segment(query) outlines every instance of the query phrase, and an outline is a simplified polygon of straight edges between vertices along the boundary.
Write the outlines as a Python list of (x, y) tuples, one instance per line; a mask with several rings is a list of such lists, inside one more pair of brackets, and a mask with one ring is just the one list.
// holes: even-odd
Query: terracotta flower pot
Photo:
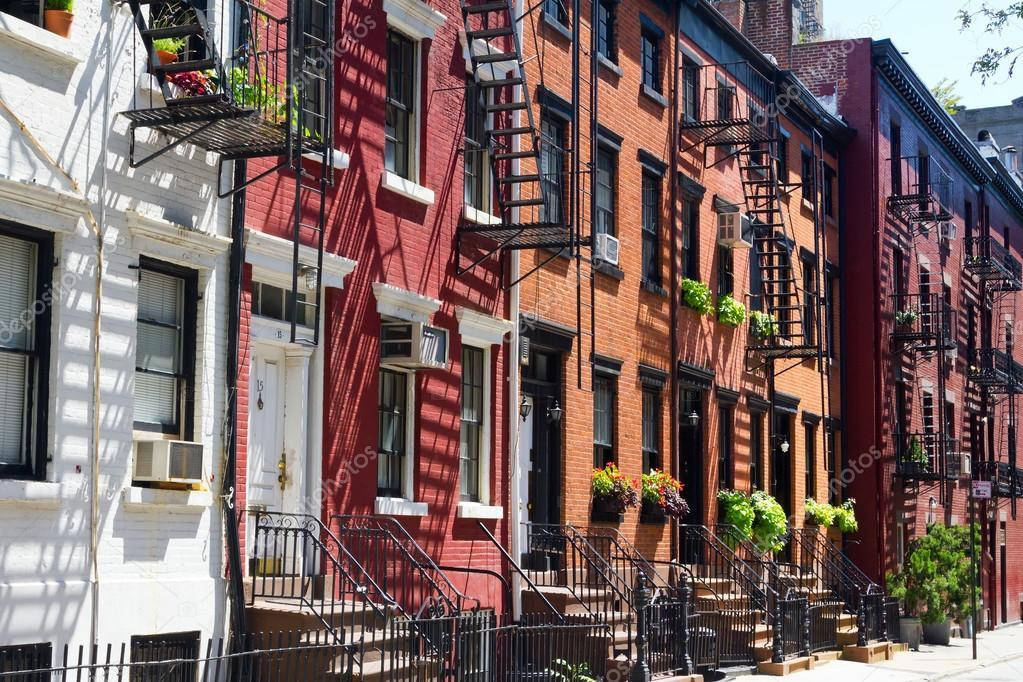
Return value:
[(54, 10), (46, 9), (44, 12), (44, 28), (49, 31), (66, 38), (69, 37), (74, 14), (63, 10)]
[(178, 57), (177, 53), (172, 52), (164, 50), (157, 50), (157, 55), (159, 60), (162, 65), (173, 63), (178, 61)]

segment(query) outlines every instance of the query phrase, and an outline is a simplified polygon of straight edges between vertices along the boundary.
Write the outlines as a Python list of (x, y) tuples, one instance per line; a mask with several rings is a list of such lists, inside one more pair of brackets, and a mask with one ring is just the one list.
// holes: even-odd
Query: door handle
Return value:
[(282, 492), (284, 491), (289, 478), (287, 474), (287, 464), (286, 453), (282, 452), (281, 456), (278, 462), (277, 466), (279, 473), (277, 478)]

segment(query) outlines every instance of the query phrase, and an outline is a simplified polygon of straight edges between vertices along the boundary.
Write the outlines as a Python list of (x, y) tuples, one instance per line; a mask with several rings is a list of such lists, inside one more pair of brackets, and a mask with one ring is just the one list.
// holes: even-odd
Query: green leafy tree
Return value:
[(970, 1), (957, 13), (957, 20), (964, 30), (975, 26), (981, 26), (984, 32), (996, 37), (1000, 44), (990, 46), (973, 62), (972, 73), (980, 76), (983, 83), (996, 76), (1004, 69), (1008, 77), (1012, 77), (1019, 59), (1023, 53), (1023, 40), (1018, 39), (1020, 34), (1015, 24), (1023, 20), (1023, 1), (1006, 2), (976, 2)]
[[(971, 601), (971, 566), (969, 557), (970, 531), (966, 526), (953, 526), (933, 525), (928, 528), (927, 534), (914, 540), (909, 547), (900, 573), (887, 575), (890, 594), (902, 601), (907, 614), (919, 616), (925, 624), (940, 624), (951, 618), (961, 619), (970, 613)], [(979, 528), (973, 525), (974, 541), (979, 543)], [(981, 598), (980, 587), (975, 587), (977, 599)]]
[(948, 114), (954, 116), (959, 108), (962, 97), (955, 91), (959, 81), (951, 81), (947, 78), (942, 78), (939, 82), (932, 87), (931, 91), (937, 101)]

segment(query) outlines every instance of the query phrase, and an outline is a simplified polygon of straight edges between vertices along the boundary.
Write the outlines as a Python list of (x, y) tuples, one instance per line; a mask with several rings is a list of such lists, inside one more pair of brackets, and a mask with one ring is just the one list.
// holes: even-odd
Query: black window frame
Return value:
[(643, 86), (659, 94), (663, 94), (662, 64), (661, 45), (662, 36), (650, 28), (642, 27), (641, 32), (641, 56), (640, 60), (641, 70), (641, 81)]
[[(415, 446), (407, 438), (410, 420), (413, 416), (414, 405), (410, 405), (408, 397), (410, 382), (414, 381), (415, 374), (381, 366), (378, 370), (378, 398), (377, 402), (378, 426), (377, 448), (378, 452), (377, 479), (377, 497), (405, 498), (405, 485), (411, 482), (405, 480), (405, 458), (413, 456), (409, 449)], [(385, 414), (389, 414), (400, 421), (400, 429), (396, 432), (401, 441), (401, 448), (397, 450), (385, 450), (383, 446), (383, 423)], [(394, 397), (392, 404), (384, 405), (384, 378), (390, 378), (395, 382), (390, 391)], [(386, 481), (382, 481), (383, 472), (381, 466), (387, 461), (389, 475)], [(400, 377), (401, 391), (396, 390), (398, 385), (397, 377)]]
[(828, 480), (828, 504), (837, 504), (841, 497), (842, 484), (838, 476), (837, 468), (838, 464), (838, 435), (836, 426), (833, 421), (827, 424), (825, 434), (825, 464)]
[(542, 10), (543, 16), (567, 28), (569, 17), (566, 0), (543, 0), (542, 5)]
[[(27, 386), (24, 443), (29, 449), (24, 455), (24, 462), (18, 464), (0, 463), (0, 479), (33, 480), (43, 480), (46, 474), (48, 427), (49, 386), (51, 357), (52, 296), (46, 294), (52, 290), (54, 255), (54, 241), (52, 233), (6, 222), (0, 220), (0, 235), (33, 243), (36, 249), (34, 301), (43, 303), (43, 311), (34, 317), (32, 349), (29, 353), (31, 359), (28, 375), (33, 385)], [(24, 349), (10, 350), (15, 353), (24, 354)]]
[(9, 680), (13, 682), (49, 682), (51, 678), (51, 672), (41, 672), (29, 675), (26, 671), (48, 671), (53, 663), (53, 645), (47, 641), (37, 643), (0, 646), (0, 679)]
[(734, 425), (735, 405), (731, 403), (719, 403), (719, 444), (719, 448), (717, 462), (718, 472), (718, 487), (721, 490), (734, 488)]
[[(607, 145), (598, 145), (596, 160), (596, 192), (595, 201), (596, 213), (594, 227), (594, 234), (606, 234), (613, 237), (617, 235), (617, 214), (618, 200), (617, 193), (619, 156), (617, 151)], [(602, 201), (602, 193), (608, 198), (606, 203)], [(601, 177), (606, 175), (607, 179), (606, 184)]]
[(890, 122), (889, 131), (889, 138), (891, 157), (891, 166), (892, 192), (893, 196), (901, 196), (903, 184), (902, 171), (902, 132), (901, 125), (894, 120)]
[(816, 201), (816, 174), (814, 168), (814, 160), (812, 152), (805, 149), (801, 149), (801, 184), (802, 198), (812, 204)]
[(804, 492), (806, 497), (816, 499), (816, 439), (817, 425), (808, 421), (804, 423), (804, 435), (805, 477), (804, 484), (805, 488)]
[[(189, 441), (194, 433), (195, 386), (198, 322), (198, 274), (196, 270), (142, 255), (139, 259), (138, 273), (140, 283), (142, 274), (146, 270), (181, 279), (183, 283), (181, 346), (181, 371), (173, 376), (183, 385), (178, 387), (178, 423), (168, 424), (133, 420), (133, 430), (177, 436)], [(138, 354), (136, 351), (136, 361), (135, 374), (148, 372), (138, 366)], [(146, 322), (138, 318), (136, 325), (137, 336), (137, 324)], [(155, 373), (164, 376), (169, 376), (165, 373)]]
[(734, 294), (734, 256), (733, 249), (727, 246), (721, 245), (717, 245), (717, 259), (718, 263), (717, 272), (717, 295), (721, 297)]
[(681, 268), (682, 277), (699, 281), (700, 277), (700, 202), (696, 199), (684, 196), (681, 213), (682, 227), (681, 242), (680, 246), (682, 259)]
[(643, 386), (642, 391), (641, 430), (641, 444), (643, 463), (643, 472), (648, 473), (654, 469), (663, 470), (663, 463), (661, 450), (662, 428), (662, 390), (651, 386)]
[[(602, 468), (611, 462), (616, 462), (616, 439), (617, 431), (616, 426), (618, 407), (617, 380), (614, 376), (603, 374), (595, 374), (593, 380), (593, 437), (594, 467)], [(608, 396), (607, 414), (608, 432), (608, 437), (606, 441), (598, 440), (597, 428), (598, 416), (598, 404), (597, 400), (598, 392), (606, 388)]]
[[(169, 682), (194, 682), (199, 671), (201, 635), (200, 631), (190, 631), (148, 635), (133, 635), (130, 640), (130, 661), (132, 665), (128, 682), (148, 682), (154, 679)], [(159, 663), (162, 661), (173, 661), (173, 663)]]
[[(478, 502), (482, 500), (482, 477), (484, 458), (486, 447), (485, 438), (488, 406), (486, 392), (487, 353), (485, 349), (469, 345), (462, 345), (462, 370), (460, 384), (459, 492), (461, 501)], [(466, 397), (475, 395), (477, 416), (475, 421), (466, 418)], [(466, 454), (466, 445), (471, 437), (475, 439), (475, 457)], [(466, 470), (470, 465), (476, 467), (474, 476)], [(475, 431), (474, 435), (465, 433), (468, 427), (470, 431)], [(472, 367), (472, 371), (467, 372), (467, 367)], [(474, 487), (467, 487), (471, 483)]]
[(597, 11), (598, 26), (597, 37), (597, 46), (598, 54), (608, 61), (614, 64), (618, 63), (617, 11), (619, 0), (596, 0), (598, 4)]
[(488, 115), (486, 104), (489, 89), (481, 88), (472, 76), (467, 76), (465, 100), (465, 146), (463, 162), (463, 202), (474, 209), (490, 213), (489, 186), (487, 174), (489, 161), (488, 146), (486, 142)]
[(784, 186), (789, 185), (789, 152), (790, 136), (784, 132), (780, 132), (776, 147), (776, 151), (777, 155), (776, 160), (778, 181)]
[(663, 281), (662, 274), (661, 234), (660, 236), (661, 218), (662, 188), (663, 178), (648, 171), (642, 171), (641, 205), (642, 241), (642, 278), (644, 282), (660, 287)]
[(836, 219), (835, 190), (836, 172), (829, 166), (825, 164), (823, 176), (823, 211), (825, 216), (832, 219)]
[[(388, 26), (386, 41), (385, 89), (384, 162), (386, 170), (413, 182), (417, 181), (415, 157), (418, 152), (416, 136), (418, 69), (420, 46), (419, 42), (394, 28)], [(388, 149), (393, 146), (394, 164), (391, 168)], [(393, 68), (394, 56), (398, 57), (397, 69)], [(398, 118), (404, 118), (404, 122), (399, 125)], [(404, 154), (398, 153), (404, 146)]]
[(685, 122), (696, 122), (700, 120), (701, 99), (700, 84), (700, 66), (691, 60), (683, 57), (682, 108), (682, 117)]
[(555, 223), (563, 223), (565, 216), (565, 159), (562, 153), (567, 138), (569, 121), (557, 115), (549, 109), (544, 109), (541, 113), (541, 138), (540, 169), (541, 177), (540, 182), (544, 203), (541, 207), (540, 218), (542, 222)]
[(818, 284), (817, 264), (811, 255), (807, 254), (802, 257), (801, 269), (803, 277), (802, 286), (803, 291), (802, 314), (803, 336), (806, 346), (813, 346), (816, 340), (816, 325), (818, 312), (817, 308), (818, 296), (817, 288)]
[(765, 438), (764, 433), (766, 422), (766, 413), (762, 411), (751, 411), (750, 416), (750, 491), (763, 488), (763, 463)]
[(838, 356), (838, 338), (837, 334), (840, 318), (838, 314), (837, 303), (841, 294), (837, 289), (841, 286), (839, 271), (833, 266), (829, 264), (825, 266), (825, 304), (824, 308), (826, 321), (825, 332), (827, 357), (832, 359)]

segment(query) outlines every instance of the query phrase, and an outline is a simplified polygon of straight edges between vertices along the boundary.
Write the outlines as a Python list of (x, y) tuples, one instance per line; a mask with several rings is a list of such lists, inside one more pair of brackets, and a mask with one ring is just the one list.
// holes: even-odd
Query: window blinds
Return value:
[(34, 307), (37, 245), (20, 239), (0, 235), (0, 266), (7, 275), (5, 286), (0, 289), (0, 375), (0, 464), (27, 464), (28, 450), (25, 442), (31, 357), (26, 353), (33, 350)]

